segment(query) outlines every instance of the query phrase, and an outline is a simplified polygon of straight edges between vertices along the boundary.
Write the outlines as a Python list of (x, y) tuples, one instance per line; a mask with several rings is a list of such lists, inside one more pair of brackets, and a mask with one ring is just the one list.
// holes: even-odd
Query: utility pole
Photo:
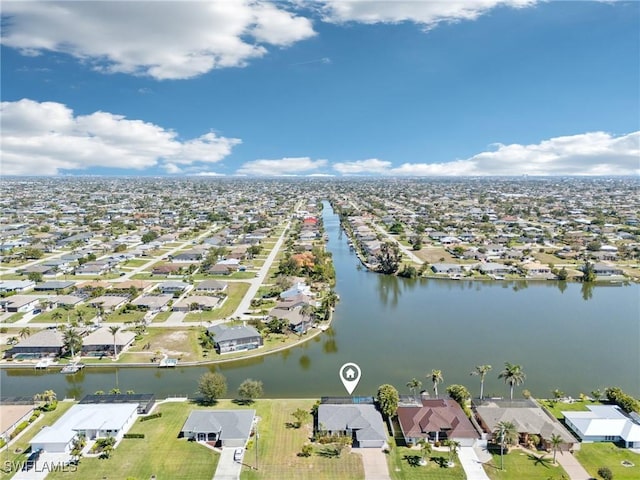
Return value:
[(256, 468), (255, 466), (256, 472), (258, 469), (258, 444), (259, 436), (258, 429), (258, 425), (256, 422), (255, 427), (255, 452)]
[(504, 427), (505, 426), (501, 425), (500, 434), (501, 432), (501, 449), (500, 447), (501, 455), (501, 471), (504, 471), (503, 451), (504, 445)]

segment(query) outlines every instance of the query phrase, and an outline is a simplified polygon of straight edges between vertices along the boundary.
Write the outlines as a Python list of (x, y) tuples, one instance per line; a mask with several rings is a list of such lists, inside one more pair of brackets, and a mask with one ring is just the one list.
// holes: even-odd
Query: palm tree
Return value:
[(513, 391), (515, 385), (521, 385), (525, 380), (526, 376), (522, 369), (520, 365), (505, 362), (505, 368), (498, 376), (498, 378), (503, 378), (506, 384), (510, 384), (510, 399), (513, 400)]
[(52, 317), (56, 324), (56, 329), (58, 321), (62, 320), (63, 316), (61, 312), (58, 310), (57, 310), (53, 312)]
[(438, 397), (438, 392), (437, 385), (443, 381), (443, 378), (442, 371), (433, 369), (430, 375), (427, 375), (427, 378), (430, 378), (433, 384), (434, 393), (436, 398)]
[(56, 401), (57, 397), (56, 393), (52, 390), (47, 390), (43, 392), (35, 395), (34, 396), (34, 400), (37, 401), (42, 401), (46, 403), (44, 404), (48, 404)]
[(500, 438), (501, 470), (504, 470), (503, 455), (505, 444), (510, 445), (516, 443), (518, 436), (517, 428), (515, 426), (512, 422), (502, 421), (497, 424), (494, 432), (494, 437)]
[(432, 446), (429, 442), (429, 441), (425, 439), (421, 439), (418, 443), (420, 445), (421, 449), (423, 464), (425, 464), (426, 466), (427, 460), (427, 455), (431, 454), (432, 450)]
[(449, 439), (444, 442), (444, 443), (449, 449), (449, 459), (448, 464), (449, 466), (453, 466), (453, 459), (455, 456), (457, 452), (460, 445), (460, 442), (453, 440)]
[(556, 456), (558, 448), (562, 443), (562, 439), (560, 435), (556, 434), (552, 434), (550, 438), (550, 442), (552, 447), (553, 453), (553, 459), (554, 465), (556, 462)]
[(471, 372), (471, 375), (476, 375), (480, 377), (480, 400), (483, 400), (484, 381), (487, 373), (492, 369), (492, 365), (477, 365), (474, 371)]
[(414, 377), (409, 381), (406, 385), (414, 395), (417, 400), (417, 393), (419, 392), (422, 385), (422, 382)]
[(500, 442), (503, 447), (509, 445), (513, 445), (517, 443), (518, 437), (518, 432), (516, 427), (514, 423), (507, 421), (501, 421), (496, 425), (496, 429), (494, 431), (494, 435), (500, 438)]
[(27, 327), (24, 327), (20, 330), (19, 335), (21, 339), (27, 338), (31, 333), (30, 327), (26, 326)]
[(109, 329), (110, 332), (113, 336), (114, 342), (113, 347), (114, 345), (114, 358), (117, 357), (117, 352), (116, 335), (119, 330), (120, 330), (120, 326), (119, 326), (113, 325), (115, 326), (110, 326)]
[(68, 327), (63, 334), (63, 343), (66, 349), (71, 352), (71, 356), (73, 359), (76, 350), (82, 348), (82, 338), (78, 332), (72, 327)]

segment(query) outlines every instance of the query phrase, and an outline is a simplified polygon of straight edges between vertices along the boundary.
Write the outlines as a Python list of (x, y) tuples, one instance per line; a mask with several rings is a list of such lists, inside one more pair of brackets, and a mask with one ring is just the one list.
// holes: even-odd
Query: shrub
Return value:
[(162, 412), (158, 412), (158, 413), (153, 414), (143, 417), (140, 418), (140, 422), (142, 422), (153, 419), (158, 418), (162, 416)]
[(310, 444), (306, 444), (302, 446), (301, 452), (298, 453), (298, 456), (303, 457), (310, 457), (313, 451), (313, 446)]
[(128, 439), (140, 439), (145, 438), (145, 434), (139, 433), (128, 433), (123, 435), (123, 438)]
[(613, 474), (610, 468), (606, 467), (600, 467), (597, 472), (600, 477), (604, 480), (612, 480), (613, 478)]

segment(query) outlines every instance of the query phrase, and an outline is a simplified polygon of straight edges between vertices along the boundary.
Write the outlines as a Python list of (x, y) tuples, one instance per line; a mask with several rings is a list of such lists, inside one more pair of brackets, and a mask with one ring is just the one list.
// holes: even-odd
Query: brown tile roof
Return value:
[(446, 429), (448, 438), (479, 438), (478, 434), (460, 406), (453, 399), (431, 399), (422, 401), (423, 407), (414, 406), (398, 407), (397, 414), (405, 438), (414, 438), (427, 437), (429, 432), (440, 432)]

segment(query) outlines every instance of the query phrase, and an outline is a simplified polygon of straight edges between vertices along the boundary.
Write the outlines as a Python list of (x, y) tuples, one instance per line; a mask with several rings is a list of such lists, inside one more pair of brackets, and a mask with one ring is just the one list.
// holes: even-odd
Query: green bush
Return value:
[(600, 477), (604, 480), (612, 480), (613, 478), (613, 474), (609, 467), (600, 467), (597, 472)]
[(140, 439), (145, 438), (145, 434), (139, 433), (128, 433), (123, 435), (123, 438), (128, 439)]
[(154, 414), (146, 416), (140, 418), (140, 422), (142, 422), (153, 419), (158, 418), (162, 416), (162, 412), (159, 412)]

